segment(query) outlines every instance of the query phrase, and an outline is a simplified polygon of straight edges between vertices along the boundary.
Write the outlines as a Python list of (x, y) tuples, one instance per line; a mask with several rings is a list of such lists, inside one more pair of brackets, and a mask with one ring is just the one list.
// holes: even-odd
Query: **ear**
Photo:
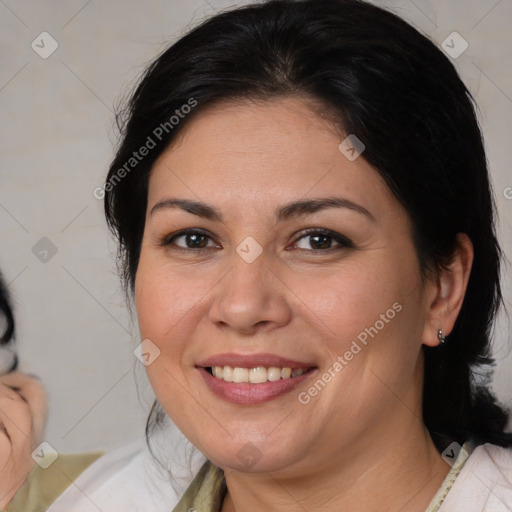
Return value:
[(448, 336), (452, 330), (462, 306), (472, 266), (474, 254), (472, 242), (466, 234), (460, 232), (457, 236), (457, 245), (448, 269), (440, 269), (436, 281), (431, 281), (427, 286), (427, 314), (422, 339), (423, 343), (428, 346), (439, 346), (438, 330), (443, 330), (443, 336)]

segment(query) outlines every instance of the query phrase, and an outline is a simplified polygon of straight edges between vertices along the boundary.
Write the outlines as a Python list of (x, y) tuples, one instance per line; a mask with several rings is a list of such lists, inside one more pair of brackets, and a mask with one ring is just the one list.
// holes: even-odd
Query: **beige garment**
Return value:
[(16, 494), (14, 498), (3, 511), (8, 512), (44, 512), (66, 488), (70, 486), (75, 479), (91, 464), (100, 456), (104, 453), (101, 452), (74, 455), (72, 454), (61, 455), (50, 465), (45, 469), (37, 464), (34, 467), (23, 485)]

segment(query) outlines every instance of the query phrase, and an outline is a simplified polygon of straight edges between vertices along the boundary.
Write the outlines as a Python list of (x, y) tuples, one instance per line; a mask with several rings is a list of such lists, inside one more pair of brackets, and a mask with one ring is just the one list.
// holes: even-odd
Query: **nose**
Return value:
[(268, 330), (286, 325), (291, 320), (291, 309), (289, 301), (290, 290), (285, 286), (276, 269), (270, 267), (264, 252), (252, 264), (245, 261), (235, 253), (232, 266), (228, 273), (215, 288), (215, 295), (209, 313), (210, 321), (223, 329), (231, 329), (239, 334), (252, 335), (262, 330)]

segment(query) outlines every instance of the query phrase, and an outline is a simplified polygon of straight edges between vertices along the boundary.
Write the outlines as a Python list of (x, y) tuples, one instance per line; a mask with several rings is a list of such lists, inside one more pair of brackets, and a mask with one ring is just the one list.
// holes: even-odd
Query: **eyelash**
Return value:
[[(340, 247), (331, 247), (327, 249), (298, 249), (304, 251), (316, 253), (328, 253), (346, 248), (353, 248), (354, 246), (352, 242), (346, 237), (338, 233), (328, 230), (320, 228), (310, 228), (301, 232), (299, 237), (293, 242), (294, 245), (302, 239), (314, 234), (328, 237), (339, 243)], [(186, 229), (167, 237), (162, 240), (161, 245), (167, 247), (173, 245), (172, 249), (184, 252), (197, 252), (200, 250), (206, 250), (213, 249), (213, 247), (193, 248), (185, 248), (174, 245), (174, 240), (183, 236), (192, 235), (196, 234), (197, 235), (205, 236), (213, 240), (213, 239), (206, 231), (199, 229)]]

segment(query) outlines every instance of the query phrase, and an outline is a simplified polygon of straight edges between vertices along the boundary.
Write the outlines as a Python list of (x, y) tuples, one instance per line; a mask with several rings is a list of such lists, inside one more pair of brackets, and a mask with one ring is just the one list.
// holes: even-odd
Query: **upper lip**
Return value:
[(288, 367), (294, 369), (307, 369), (313, 367), (313, 364), (293, 360), (268, 353), (250, 354), (223, 353), (212, 356), (197, 365), (202, 367), (227, 366), (245, 368), (254, 368), (259, 366), (264, 367)]

